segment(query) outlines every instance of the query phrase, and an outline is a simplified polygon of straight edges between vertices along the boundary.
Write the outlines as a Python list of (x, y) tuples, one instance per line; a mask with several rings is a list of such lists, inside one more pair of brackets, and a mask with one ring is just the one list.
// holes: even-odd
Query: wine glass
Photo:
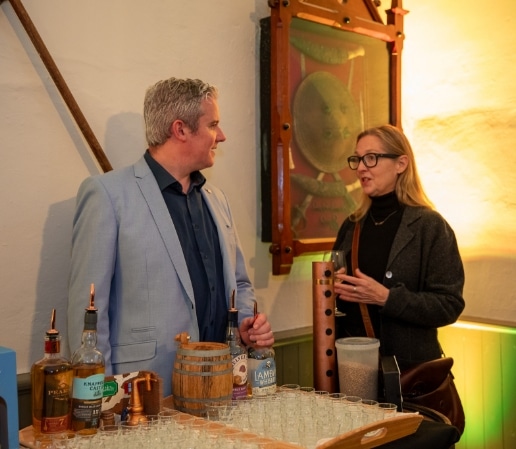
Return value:
[[(324, 261), (331, 262), (333, 263), (334, 273), (342, 268), (346, 269), (346, 258), (344, 250), (333, 250), (325, 253), (324, 257)], [(344, 314), (338, 310), (335, 305), (335, 316), (344, 316)], [(334, 282), (335, 284), (335, 277)]]

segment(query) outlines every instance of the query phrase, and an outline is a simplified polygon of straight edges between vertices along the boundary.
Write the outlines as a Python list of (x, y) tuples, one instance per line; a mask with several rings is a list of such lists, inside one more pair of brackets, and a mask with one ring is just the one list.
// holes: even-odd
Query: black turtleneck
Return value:
[[(401, 221), (403, 209), (398, 200), (394, 191), (385, 195), (371, 198), (372, 204), (364, 220), (360, 235), (358, 264), (361, 272), (373, 278), (380, 283), (383, 283), (389, 255), (393, 241)], [(366, 336), (358, 304), (338, 300), (338, 308), (347, 315), (337, 321), (337, 338), (344, 336)], [(369, 306), (368, 307), (376, 336), (380, 336), (380, 306)], [(349, 258), (347, 267), (351, 267)]]
[[(395, 192), (392, 192), (385, 195), (371, 198), (372, 202), (371, 206), (365, 218), (360, 237), (359, 248), (359, 269), (382, 284), (391, 247), (398, 228), (401, 221), (402, 211)], [(383, 224), (374, 225), (378, 222)]]

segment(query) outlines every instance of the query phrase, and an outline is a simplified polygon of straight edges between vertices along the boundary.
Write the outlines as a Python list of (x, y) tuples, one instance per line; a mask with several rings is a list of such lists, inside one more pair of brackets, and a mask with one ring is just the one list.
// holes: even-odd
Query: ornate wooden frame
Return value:
[[(294, 221), (299, 219), (293, 215), (291, 174), (292, 158), (291, 149), (295, 142), (296, 121), (293, 102), (291, 57), (295, 49), (291, 36), (296, 24), (322, 28), (340, 36), (352, 36), (378, 43), (387, 53), (386, 82), (388, 92), (386, 119), (383, 123), (360, 123), (360, 128), (382, 124), (387, 121), (396, 126), (401, 126), (401, 102), (400, 98), (401, 72), (401, 54), (403, 43), (403, 16), (408, 12), (402, 9), (402, 0), (392, 0), (391, 8), (386, 11), (387, 25), (383, 21), (374, 0), (268, 0), (271, 8), (270, 27), (270, 85), (270, 110), (268, 142), (262, 150), (271, 153), (262, 157), (270, 171), (261, 181), (270, 182), (271, 203), (267, 205), (267, 197), (263, 198), (264, 208), (270, 207), (271, 228), (267, 230), (264, 222), (264, 233), (262, 237), (265, 241), (271, 241), (270, 251), (272, 255), (274, 275), (289, 273), (294, 257), (304, 253), (324, 251), (332, 247), (336, 233), (333, 237), (299, 236), (293, 228)], [(312, 81), (322, 85), (333, 80), (332, 75), (328, 74), (328, 80), (324, 81), (325, 75), (320, 71)], [(317, 179), (305, 175), (304, 181), (320, 183), (325, 168)], [(347, 49), (334, 49), (330, 57), (340, 57)], [(307, 42), (305, 47), (309, 53), (319, 43)], [(306, 103), (297, 109), (311, 111), (311, 107)], [(307, 189), (306, 201), (310, 202), (313, 196)], [(334, 90), (329, 90), (330, 101), (334, 100)], [(269, 93), (262, 88), (262, 96)], [(265, 238), (270, 230), (270, 240)], [(354, 140), (357, 134), (349, 137)], [(335, 179), (340, 179), (335, 172)]]

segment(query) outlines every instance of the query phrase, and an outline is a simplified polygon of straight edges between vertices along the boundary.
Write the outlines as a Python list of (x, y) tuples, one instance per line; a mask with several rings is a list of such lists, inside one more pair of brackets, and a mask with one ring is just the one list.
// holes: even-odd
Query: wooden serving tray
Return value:
[(317, 449), (371, 449), (398, 439), (412, 434), (416, 432), (424, 416), (414, 413), (404, 413), (391, 418), (384, 420), (350, 431), (321, 443), (317, 447)]
[[(412, 434), (416, 432), (423, 418), (421, 415), (412, 413), (405, 413), (388, 419), (347, 432), (337, 437), (321, 442), (316, 449), (371, 449), (398, 439)], [(33, 429), (31, 425), (19, 431), (19, 436), (20, 444), (24, 447), (35, 449)], [(263, 437), (263, 442), (270, 442), (270, 449), (299, 449), (299, 446), (285, 442), (275, 441)]]
[[(404, 414), (391, 418), (347, 432), (337, 437), (329, 439), (325, 441), (320, 441), (315, 449), (371, 449), (412, 434), (416, 432), (423, 418), (421, 415), (412, 413), (408, 414)], [(299, 445), (273, 440), (264, 439), (266, 449), (300, 449)]]
[[(317, 449), (371, 449), (412, 434), (416, 432), (420, 424), (424, 417), (417, 413), (399, 413), (395, 417), (380, 421), (342, 434), (338, 436), (318, 443)], [(299, 449), (299, 446), (290, 443), (274, 440), (274, 444), (271, 444), (270, 449)], [(174, 408), (173, 396), (168, 396), (163, 399), (162, 405), (166, 408)]]
[[(412, 434), (416, 432), (421, 422), (424, 418), (420, 413), (400, 413), (395, 416), (342, 434), (336, 437), (319, 442), (317, 449), (371, 449)], [(19, 437), (20, 445), (31, 449), (35, 449), (33, 426), (29, 426), (19, 431)], [(299, 445), (274, 440), (264, 437), (262, 441), (269, 444), (265, 445), (267, 449), (300, 449)], [(162, 404), (163, 408), (173, 408), (173, 398), (170, 396), (163, 399)]]

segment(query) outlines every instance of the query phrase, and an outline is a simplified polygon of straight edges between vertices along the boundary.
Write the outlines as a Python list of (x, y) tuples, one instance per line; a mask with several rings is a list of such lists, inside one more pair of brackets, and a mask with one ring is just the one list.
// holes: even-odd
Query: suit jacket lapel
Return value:
[(194, 294), (188, 270), (179, 239), (168, 210), (158, 186), (156, 180), (146, 162), (143, 156), (134, 166), (135, 177), (144, 198), (147, 203), (173, 265), (184, 288), (189, 297), (190, 301), (194, 304)]
[(232, 229), (232, 223), (228, 220), (229, 210), (227, 214), (222, 213), (225, 209), (226, 205), (210, 186), (209, 184), (205, 184), (201, 191), (204, 199), (216, 225), (219, 238), (220, 249), (222, 254), (223, 262), (224, 279), (226, 291), (226, 298), (230, 298), (232, 290), (237, 288), (234, 275), (236, 268), (230, 262), (232, 259), (228, 252), (231, 247), (230, 243), (228, 240), (228, 229)]

